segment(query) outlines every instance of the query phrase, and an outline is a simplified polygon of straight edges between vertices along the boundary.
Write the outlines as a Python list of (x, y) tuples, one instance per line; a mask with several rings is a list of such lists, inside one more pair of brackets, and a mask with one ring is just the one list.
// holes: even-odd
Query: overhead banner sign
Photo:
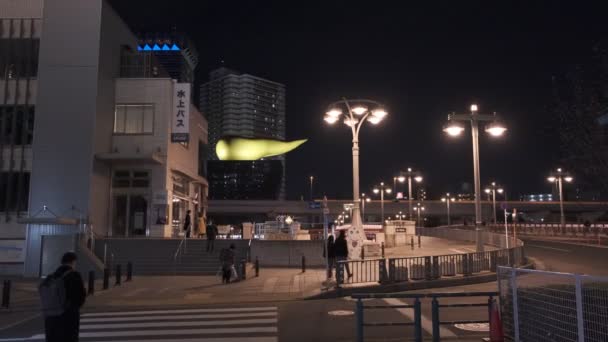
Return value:
[(173, 101), (171, 141), (174, 142), (189, 142), (189, 122), (190, 100), (190, 83), (175, 83)]

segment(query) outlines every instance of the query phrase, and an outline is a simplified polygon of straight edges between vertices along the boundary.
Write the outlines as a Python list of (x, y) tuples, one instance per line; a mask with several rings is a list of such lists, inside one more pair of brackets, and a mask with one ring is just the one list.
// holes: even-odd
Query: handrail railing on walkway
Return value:
[[(444, 325), (478, 323), (489, 323), (490, 319), (492, 306), (495, 300), (494, 297), (498, 297), (498, 292), (463, 292), (459, 293), (388, 293), (366, 294), (353, 294), (352, 297), (357, 300), (356, 305), (356, 342), (364, 342), (364, 328), (369, 327), (392, 326), (414, 326), (414, 334), (413, 338), (417, 342), (423, 341), (422, 336), (422, 323), (421, 298), (430, 298), (432, 307), (432, 337), (433, 342), (439, 342), (441, 338), (440, 333), (440, 326)], [(414, 318), (413, 322), (364, 322), (364, 311), (367, 309), (398, 309), (401, 308), (414, 308)], [(479, 320), (469, 319), (440, 321), (440, 308), (461, 308), (463, 307), (488, 307), (488, 319)], [(365, 305), (362, 299), (414, 299), (414, 304), (378, 305)], [(488, 297), (487, 303), (466, 303), (440, 304), (439, 298), (453, 298), (455, 297), (459, 298), (466, 297)]]
[(513, 247), (513, 248), (471, 253), (415, 257), (380, 258), (359, 260), (340, 261), (336, 263), (336, 276), (337, 286), (360, 283), (386, 283), (412, 281), (427, 281), (460, 275), (466, 277), (485, 272), (496, 272), (497, 266), (519, 266), (525, 263), (523, 246)]
[[(174, 272), (176, 271), (176, 265), (178, 256), (180, 256), (187, 252), (187, 238), (190, 231), (190, 229), (189, 229), (184, 232), (184, 236), (181, 240), (173, 256), (173, 260)], [(183, 248), (183, 253), (182, 252), (182, 246)]]

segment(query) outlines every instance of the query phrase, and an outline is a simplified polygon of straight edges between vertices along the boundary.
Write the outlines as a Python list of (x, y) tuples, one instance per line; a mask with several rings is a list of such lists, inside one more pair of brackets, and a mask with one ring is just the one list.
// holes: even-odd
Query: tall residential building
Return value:
[[(270, 187), (263, 184), (249, 184), (257, 179), (270, 179), (259, 175), (260, 160), (256, 163), (239, 162), (237, 167), (228, 167), (219, 162), (215, 153), (215, 146), (218, 140), (225, 136), (236, 136), (252, 138), (267, 138), (281, 140), (285, 140), (285, 85), (248, 74), (243, 74), (225, 67), (221, 67), (210, 72), (210, 80), (201, 86), (200, 97), (200, 107), (207, 116), (209, 124), (209, 142), (211, 151), (210, 155), (209, 174), (210, 187), (209, 192), (210, 199), (283, 199), (285, 195), (285, 156), (280, 156), (269, 158), (271, 160), (280, 160), (282, 167), (278, 191), (267, 191)], [(277, 168), (268, 166), (264, 169), (272, 169), (274, 174)], [(259, 177), (248, 177), (253, 171)], [(255, 189), (266, 189), (262, 193)], [(253, 170), (243, 171), (249, 168)]]

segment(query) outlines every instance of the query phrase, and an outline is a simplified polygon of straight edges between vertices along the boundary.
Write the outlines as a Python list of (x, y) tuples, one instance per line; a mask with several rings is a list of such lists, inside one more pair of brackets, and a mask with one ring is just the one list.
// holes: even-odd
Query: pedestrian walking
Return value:
[(212, 223), (214, 222), (211, 222), (207, 225), (206, 230), (206, 234), (207, 240), (206, 251), (212, 253), (214, 249), (215, 240), (218, 234), (218, 230), (217, 226)]
[(225, 248), (221, 250), (220, 254), (220, 258), (222, 274), (222, 283), (229, 284), (232, 278), (237, 278), (235, 267), (234, 268), (236, 258), (235, 245), (231, 244), (229, 248)]
[(71, 342), (78, 341), (79, 337), (80, 309), (83, 305), (85, 301), (86, 294), (81, 275), (75, 269), (77, 257), (75, 253), (71, 252), (66, 252), (61, 259), (61, 264), (54, 273), (48, 275), (39, 287), (39, 292), (41, 300), (41, 306), (45, 321), (45, 334), (47, 342)]
[(186, 235), (186, 237), (190, 237), (191, 223), (191, 210), (187, 210), (186, 215), (184, 220), (183, 229)]
[(333, 275), (333, 269), (335, 266), (335, 246), (334, 239), (333, 235), (329, 235), (328, 239), (327, 240), (327, 248), (326, 246), (327, 254), (326, 256), (325, 252), (325, 248), (322, 255), (327, 258), (327, 263), (328, 267), (327, 272), (327, 279), (331, 279)]
[[(335, 241), (334, 246), (334, 253), (336, 262), (344, 261), (348, 261), (348, 246), (347, 244), (345, 230), (341, 230), (338, 237)], [(349, 279), (352, 275), (348, 262), (345, 262), (344, 265)]]

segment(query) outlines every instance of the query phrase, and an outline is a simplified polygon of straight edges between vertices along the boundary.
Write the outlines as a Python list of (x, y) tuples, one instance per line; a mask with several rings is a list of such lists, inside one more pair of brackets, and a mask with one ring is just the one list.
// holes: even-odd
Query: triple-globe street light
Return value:
[(563, 182), (571, 183), (573, 181), (573, 177), (569, 174), (565, 172), (560, 168), (557, 168), (556, 171), (551, 173), (547, 179), (549, 182), (557, 184), (559, 194), (560, 212), (560, 223), (563, 230), (565, 226), (565, 217), (563, 203)]
[(392, 192), (391, 188), (386, 186), (384, 182), (381, 182), (379, 186), (375, 187), (373, 190), (374, 194), (380, 194), (381, 212), (381, 222), (383, 226), (385, 222), (384, 217), (384, 193), (389, 194)]
[(408, 167), (406, 171), (401, 171), (396, 179), (403, 184), (407, 179), (408, 187), (408, 197), (409, 217), (411, 220), (412, 216), (413, 197), (412, 192), (412, 179), (419, 184), (423, 179), (420, 173), (412, 170), (413, 169)]
[(352, 153), (353, 175), (353, 205), (351, 227), (356, 228), (362, 228), (362, 224), (360, 211), (359, 186), (359, 133), (364, 122), (368, 122), (373, 125), (380, 123), (387, 115), (383, 105), (376, 101), (364, 99), (344, 99), (335, 102), (329, 105), (324, 118), (327, 123), (332, 124), (336, 123), (344, 116), (343, 120), (344, 124), (350, 128), (352, 133)]
[(447, 225), (450, 226), (451, 224), (450, 204), (450, 202), (455, 202), (456, 199), (449, 194), (451, 193), (446, 193), (444, 197), (441, 198), (441, 201), (446, 203), (447, 217)]
[(473, 103), (470, 107), (470, 113), (466, 114), (457, 114), (453, 113), (448, 116), (448, 121), (443, 130), (450, 136), (459, 136), (465, 129), (464, 122), (470, 122), (472, 135), (473, 157), (475, 195), (475, 213), (476, 239), (477, 251), (483, 251), (483, 244), (480, 237), (482, 220), (481, 211), (481, 193), (479, 159), (479, 140), (478, 136), (479, 122), (488, 122), (489, 124), (485, 127), (485, 131), (493, 137), (497, 137), (502, 136), (507, 129), (498, 119), (496, 113), (492, 114), (479, 114), (477, 105)]
[(497, 182), (491, 182), (491, 183), (484, 191), (488, 194), (490, 194), (492, 198), (493, 208), (493, 224), (497, 224), (496, 202), (496, 193), (502, 194), (504, 193), (504, 189), (500, 186), (495, 183)]

